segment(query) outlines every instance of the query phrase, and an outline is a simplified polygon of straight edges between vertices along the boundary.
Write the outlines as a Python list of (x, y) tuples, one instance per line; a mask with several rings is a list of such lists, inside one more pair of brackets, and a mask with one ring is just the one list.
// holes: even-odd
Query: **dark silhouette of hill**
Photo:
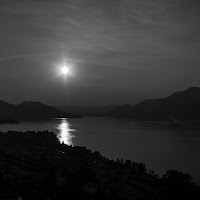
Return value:
[(72, 117), (72, 115), (70, 115), (60, 110), (46, 105), (39, 102), (24, 102), (20, 104), (16, 107), (16, 113), (17, 119), (23, 120), (30, 119), (42, 119), (57, 118), (68, 117)]
[(106, 114), (113, 117), (121, 117), (134, 118), (138, 120), (183, 120), (187, 121), (196, 120), (200, 120), (200, 88), (196, 87), (192, 87), (184, 91), (174, 93), (171, 95), (165, 98), (161, 99), (155, 99), (145, 100), (140, 103), (133, 106), (134, 105), (123, 105), (117, 106), (112, 109)]
[(165, 98), (151, 99), (145, 100), (135, 105), (130, 105), (128, 104), (116, 106), (92, 107), (70, 106), (53, 106), (68, 113), (77, 115), (86, 116), (103, 116), (112, 117), (129, 118), (133, 118), (137, 120), (157, 121), (164, 120), (169, 120), (174, 121), (178, 120), (189, 121), (200, 121), (200, 88), (196, 87), (191, 87), (184, 91), (176, 92), (169, 96)]
[(11, 119), (15, 118), (14, 115), (15, 111), (14, 111), (16, 107), (16, 105), (10, 104), (4, 101), (0, 100), (0, 121), (3, 122), (9, 121)]
[(95, 117), (93, 116), (105, 116), (105, 115), (108, 111), (109, 110), (110, 110), (116, 106), (104, 106), (98, 107), (82, 106), (70, 106), (54, 105), (56, 106), (52, 106), (59, 109), (63, 111), (74, 115), (78, 115), (87, 117), (91, 116)]
[(76, 117), (75, 115), (71, 115), (66, 113), (65, 112), (53, 107), (49, 106), (46, 105), (39, 102), (35, 102), (29, 101), (31, 102), (26, 102), (26, 101), (18, 105), (10, 104), (3, 101), (0, 101), (0, 121), (5, 121), (22, 120), (37, 120), (54, 118), (71, 117)]
[(194, 181), (191, 175), (186, 173), (171, 169), (166, 171), (162, 176), (157, 175), (153, 170), (147, 170), (146, 164), (118, 158), (114, 160), (109, 159), (101, 155), (100, 151), (94, 151), (82, 146), (69, 146), (59, 141), (54, 132), (44, 131), (28, 131), (24, 132), (10, 131), (4, 133), (0, 131), (0, 199), (9, 200), (14, 199), (33, 200), (61, 200), (65, 199), (74, 200), (128, 200), (132, 199), (137, 200), (195, 200), (200, 199), (200, 187)]

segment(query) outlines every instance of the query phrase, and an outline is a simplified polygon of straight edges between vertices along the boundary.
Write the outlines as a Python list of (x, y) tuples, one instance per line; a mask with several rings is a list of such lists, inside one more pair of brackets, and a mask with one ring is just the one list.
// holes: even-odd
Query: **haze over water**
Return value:
[(179, 128), (175, 127), (168, 123), (150, 122), (136, 122), (132, 120), (124, 120), (109, 118), (83, 118), (81, 119), (58, 119), (46, 121), (28, 122), (22, 122), (21, 124), (5, 125), (0, 125), (0, 130), (4, 132), (9, 130), (20, 131), (35, 130), (33, 131), (45, 130), (54, 131), (57, 135), (60, 141), (68, 145), (85, 146), (90, 149), (99, 151), (104, 156), (115, 159), (118, 158), (129, 159), (136, 162), (142, 162), (146, 164), (147, 168), (153, 170), (160, 175), (164, 173), (169, 169), (175, 169), (189, 173), (192, 175), (196, 182), (200, 183), (200, 161), (198, 160), (200, 153), (200, 141), (199, 126), (187, 126)]

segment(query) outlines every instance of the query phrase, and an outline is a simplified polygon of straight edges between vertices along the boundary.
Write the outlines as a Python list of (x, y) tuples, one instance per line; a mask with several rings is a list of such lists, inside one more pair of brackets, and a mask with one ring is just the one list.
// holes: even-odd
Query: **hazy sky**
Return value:
[[(200, 0), (194, 0), (0, 0), (0, 99), (13, 103), (18, 103), (25, 100), (41, 101), (48, 104), (104, 105), (128, 103), (133, 104), (147, 98), (164, 97), (176, 91), (185, 89), (191, 86), (200, 86)], [(59, 66), (62, 66), (64, 58), (70, 66), (70, 73), (65, 80), (63, 76), (59, 74)]]

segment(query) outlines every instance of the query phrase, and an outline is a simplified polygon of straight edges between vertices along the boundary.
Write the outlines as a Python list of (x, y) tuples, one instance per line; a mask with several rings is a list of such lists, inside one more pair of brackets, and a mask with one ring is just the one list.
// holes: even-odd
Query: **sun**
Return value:
[(65, 75), (69, 73), (69, 68), (65, 66), (64, 66), (62, 67), (61, 68), (61, 73)]

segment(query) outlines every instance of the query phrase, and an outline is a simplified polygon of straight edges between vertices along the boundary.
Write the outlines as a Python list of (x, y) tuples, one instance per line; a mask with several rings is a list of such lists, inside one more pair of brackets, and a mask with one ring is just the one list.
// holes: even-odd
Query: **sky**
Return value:
[[(161, 98), (169, 95), (174, 92), (186, 89), (192, 86), (200, 86), (199, 76), (200, 72), (200, 0), (194, 0), (44, 0), (0, 0), (0, 99), (12, 103), (19, 103), (23, 101), (39, 101), (51, 105), (93, 105), (134, 104), (148, 98)], [(59, 72), (64, 63), (69, 67), (69, 73), (66, 77)]]

